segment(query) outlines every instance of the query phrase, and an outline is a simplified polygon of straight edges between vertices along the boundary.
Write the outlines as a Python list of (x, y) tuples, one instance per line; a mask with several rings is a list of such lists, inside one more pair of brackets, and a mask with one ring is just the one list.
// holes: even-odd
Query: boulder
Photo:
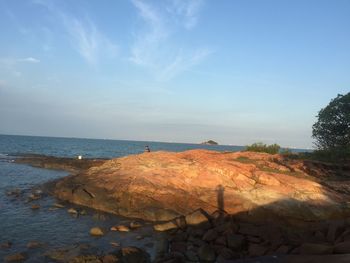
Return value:
[(186, 253), (187, 249), (187, 243), (185, 242), (172, 242), (171, 247), (171, 251), (173, 252), (177, 252)]
[(34, 210), (40, 209), (40, 205), (36, 204), (32, 204), (34, 205), (31, 205), (31, 209)]
[(102, 261), (98, 255), (80, 255), (73, 257), (70, 261), (69, 259), (69, 263), (87, 263), (85, 262), (94, 263), (102, 263)]
[(215, 252), (214, 248), (211, 246), (207, 244), (203, 245), (198, 249), (198, 256), (200, 260), (205, 261), (214, 261), (216, 259)]
[(131, 231), (129, 230), (131, 229), (127, 226), (123, 225), (116, 225), (118, 226), (114, 226), (109, 229), (112, 231), (127, 232)]
[(334, 248), (334, 253), (339, 254), (350, 254), (350, 241), (345, 241), (347, 242), (341, 242), (335, 245)]
[(226, 236), (220, 236), (215, 240), (215, 244), (225, 246), (227, 245), (227, 240)]
[(53, 207), (58, 208), (63, 208), (66, 207), (62, 204), (58, 203), (54, 203), (53, 206)]
[(186, 258), (190, 261), (198, 262), (198, 258), (197, 254), (193, 251), (191, 250), (187, 250), (185, 254)]
[(118, 242), (110, 242), (110, 244), (114, 247), (120, 247), (120, 243)]
[(305, 255), (319, 255), (332, 254), (333, 252), (333, 246), (323, 244), (305, 243), (301, 245), (299, 249), (299, 253)]
[(67, 211), (68, 213), (73, 214), (78, 214), (78, 211), (77, 210), (73, 208), (69, 208)]
[(235, 258), (236, 254), (230, 249), (225, 247), (221, 249), (220, 249), (219, 253), (218, 253), (221, 258), (222, 256), (222, 258), (227, 260)]
[(99, 227), (94, 227), (90, 229), (90, 235), (95, 236), (102, 236), (104, 235), (104, 231)]
[(204, 241), (208, 241), (209, 242), (215, 240), (218, 236), (218, 234), (216, 230), (214, 229), (210, 229), (204, 234), (203, 239)]
[(172, 221), (168, 221), (170, 222), (160, 223), (153, 226), (156, 231), (166, 231), (174, 229), (177, 229), (178, 228), (177, 224)]
[(29, 242), (28, 242), (26, 246), (27, 246), (27, 248), (31, 249), (38, 248), (42, 246), (42, 243), (41, 243), (37, 241), (31, 241)]
[(120, 262), (120, 259), (115, 255), (111, 254), (107, 254), (107, 255), (102, 256), (102, 258), (100, 259), (102, 262), (103, 263), (115, 263)]
[(121, 249), (122, 261), (124, 263), (149, 263), (150, 261), (150, 257), (148, 253), (141, 249), (136, 247), (126, 247)]
[(12, 244), (12, 242), (8, 241), (1, 243), (0, 246), (1, 249), (7, 249), (11, 248)]
[(209, 223), (209, 217), (207, 213), (203, 210), (201, 209), (199, 209), (187, 215), (186, 214), (185, 218), (187, 225), (194, 226), (204, 225), (208, 225)]
[(227, 243), (228, 247), (229, 247), (235, 250), (241, 250), (245, 243), (245, 239), (246, 240), (244, 236), (236, 234), (232, 234), (227, 236)]
[(25, 261), (27, 257), (26, 254), (22, 253), (15, 253), (17, 254), (13, 254), (9, 255), (4, 258), (5, 262), (20, 262)]
[(136, 221), (132, 221), (131, 223), (130, 221), (130, 228), (132, 229), (136, 229), (142, 227), (142, 224), (140, 222)]
[(267, 252), (268, 248), (268, 247), (258, 244), (250, 243), (252, 244), (249, 244), (248, 252), (250, 256), (262, 256)]

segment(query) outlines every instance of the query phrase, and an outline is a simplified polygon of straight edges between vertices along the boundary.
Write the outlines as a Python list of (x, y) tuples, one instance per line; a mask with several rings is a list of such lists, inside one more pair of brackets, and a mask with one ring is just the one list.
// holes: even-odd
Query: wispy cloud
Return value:
[(39, 63), (40, 61), (41, 60), (32, 57), (28, 57), (26, 58), (19, 59), (16, 61), (22, 62), (35, 63)]
[(33, 3), (41, 5), (48, 9), (61, 23), (64, 29), (67, 34), (72, 45), (86, 62), (91, 65), (96, 65), (103, 58), (108, 58), (113, 57), (117, 54), (118, 46), (114, 43), (105, 35), (99, 30), (97, 26), (88, 16), (80, 17), (74, 16), (64, 11), (57, 6), (54, 1), (33, 0)]
[(28, 57), (24, 58), (0, 58), (0, 65), (7, 68), (11, 68), (15, 66), (16, 64), (21, 63), (39, 63), (40, 61), (39, 59), (31, 57)]
[(194, 28), (196, 26), (198, 19), (200, 9), (204, 1), (200, 0), (171, 0), (172, 6), (173, 7), (168, 10), (171, 12), (175, 12), (178, 16), (182, 17), (182, 22), (185, 28), (190, 29)]
[(21, 64), (28, 64), (28, 63), (32, 64), (36, 64), (40, 62), (40, 60), (32, 57), (27, 57), (25, 58), (0, 58), (0, 69), (1, 69), (7, 72), (13, 76), (16, 77), (20, 77), (22, 76), (22, 72), (21, 72), (17, 69), (20, 63)]
[(149, 1), (135, 0), (131, 0), (138, 13), (139, 17), (144, 21), (144, 28), (137, 32), (135, 37), (135, 41), (131, 47), (131, 53), (129, 59), (134, 63), (145, 67), (151, 71), (155, 78), (159, 81), (167, 81), (188, 70), (201, 62), (211, 53), (209, 49), (201, 47), (191, 48), (186, 48), (182, 45), (177, 47), (176, 41), (173, 41), (176, 34), (181, 34), (181, 30), (191, 30), (197, 25), (199, 10), (202, 4), (202, 0), (184, 1), (177, 0), (167, 1), (153, 5)]
[(61, 14), (63, 21), (65, 27), (70, 37), (71, 41), (73, 45), (79, 53), (88, 63), (92, 65), (96, 65), (100, 58), (104, 56), (115, 56), (118, 49), (116, 45), (112, 43), (109, 39), (98, 30), (96, 26), (89, 18), (85, 19), (80, 19), (65, 14)]

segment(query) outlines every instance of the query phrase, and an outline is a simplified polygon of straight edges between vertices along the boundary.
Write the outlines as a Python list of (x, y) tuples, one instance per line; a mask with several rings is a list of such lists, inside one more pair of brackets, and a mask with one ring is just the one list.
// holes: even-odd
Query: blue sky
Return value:
[(243, 145), (257, 141), (269, 143), (278, 143), (283, 146), (304, 148), (312, 146), (311, 130), (318, 111), (337, 95), (350, 92), (350, 0), (224, 0), (220, 1), (198, 0), (110, 0), (100, 1), (0, 0), (0, 133), (15, 134), (167, 141), (174, 142), (200, 142), (211, 138), (223, 144)]

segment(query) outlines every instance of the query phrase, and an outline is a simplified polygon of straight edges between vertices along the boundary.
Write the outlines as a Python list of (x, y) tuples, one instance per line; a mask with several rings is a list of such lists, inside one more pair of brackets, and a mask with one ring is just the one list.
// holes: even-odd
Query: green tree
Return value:
[(280, 150), (280, 146), (277, 144), (266, 145), (266, 144), (259, 142), (258, 143), (254, 143), (251, 145), (246, 146), (246, 151), (259, 152), (263, 152), (271, 154), (277, 154)]
[(318, 120), (313, 126), (312, 136), (316, 139), (316, 145), (319, 150), (332, 151), (342, 152), (349, 155), (350, 145), (350, 93), (349, 93), (345, 95), (338, 95), (336, 98), (332, 99), (330, 103), (318, 113)]

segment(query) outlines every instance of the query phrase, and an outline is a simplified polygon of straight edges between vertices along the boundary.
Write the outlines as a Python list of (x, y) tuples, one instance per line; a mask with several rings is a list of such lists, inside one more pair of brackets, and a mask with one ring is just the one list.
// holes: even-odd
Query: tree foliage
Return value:
[(259, 152), (263, 152), (271, 154), (277, 154), (280, 150), (280, 146), (277, 144), (266, 145), (266, 144), (260, 142), (258, 143), (254, 143), (251, 145), (246, 146), (246, 150), (248, 151)]
[(349, 153), (350, 147), (350, 93), (344, 95), (338, 95), (336, 98), (332, 99), (330, 103), (318, 113), (318, 120), (313, 126), (312, 136), (316, 139), (316, 145), (319, 150), (332, 151), (342, 152), (345, 153)]

